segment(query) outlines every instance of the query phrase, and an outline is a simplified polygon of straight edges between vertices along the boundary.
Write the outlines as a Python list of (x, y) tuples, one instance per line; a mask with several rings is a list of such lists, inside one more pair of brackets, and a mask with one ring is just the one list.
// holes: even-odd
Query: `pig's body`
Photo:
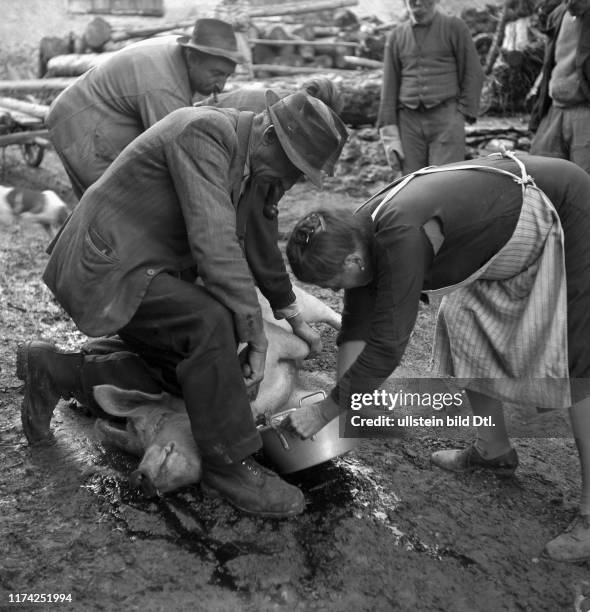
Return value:
[[(189, 418), (182, 399), (166, 393), (152, 395), (137, 391), (127, 391), (108, 385), (94, 387), (95, 398), (104, 411), (114, 416), (127, 418), (127, 427), (123, 429), (107, 421), (99, 419), (96, 424), (96, 430), (102, 440), (141, 457), (142, 461), (131, 477), (132, 484), (141, 487), (147, 497), (167, 492), (198, 482), (201, 476), (201, 463), (198, 449), (192, 435)], [(254, 416), (276, 412), (296, 405), (302, 396), (317, 389), (318, 379), (311, 375), (301, 376), (299, 361), (308, 355), (309, 347), (305, 342), (291, 333), (289, 324), (284, 321), (276, 321), (266, 301), (261, 298), (268, 347), (264, 379), (261, 383), (257, 396), (251, 405)], [(316, 298), (296, 287), (297, 300), (308, 323), (325, 322), (337, 329), (340, 325), (340, 316)]]
[(0, 185), (0, 224), (7, 225), (13, 225), (17, 220), (39, 223), (51, 236), (60, 227), (67, 217), (69, 211), (66, 205), (56, 193), (50, 190), (41, 191), (5, 186)]

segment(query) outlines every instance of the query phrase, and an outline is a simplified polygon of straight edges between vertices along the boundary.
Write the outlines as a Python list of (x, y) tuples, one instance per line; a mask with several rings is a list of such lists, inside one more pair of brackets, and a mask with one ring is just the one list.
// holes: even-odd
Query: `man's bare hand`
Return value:
[(265, 335), (262, 331), (257, 337), (250, 341), (245, 349), (244, 361), (242, 364), (242, 372), (245, 384), (247, 388), (254, 386), (261, 382), (264, 376), (264, 371), (268, 342)]

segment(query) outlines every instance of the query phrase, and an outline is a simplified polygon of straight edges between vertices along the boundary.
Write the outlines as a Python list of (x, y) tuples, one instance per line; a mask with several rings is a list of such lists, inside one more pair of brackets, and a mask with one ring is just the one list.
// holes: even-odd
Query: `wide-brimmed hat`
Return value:
[(217, 19), (208, 18), (204, 19), (198, 19), (195, 24), (191, 37), (185, 36), (179, 37), (177, 41), (181, 46), (191, 48), (206, 54), (222, 57), (230, 60), (236, 63), (240, 63), (244, 62), (244, 57), (238, 50), (237, 40), (231, 24)]
[(266, 105), (280, 143), (290, 161), (298, 168), (318, 187), (322, 187), (322, 170), (333, 175), (334, 166), (348, 137), (348, 132), (343, 122), (329, 107), (319, 100), (302, 92), (296, 92), (281, 99), (274, 91), (268, 89), (265, 93)]

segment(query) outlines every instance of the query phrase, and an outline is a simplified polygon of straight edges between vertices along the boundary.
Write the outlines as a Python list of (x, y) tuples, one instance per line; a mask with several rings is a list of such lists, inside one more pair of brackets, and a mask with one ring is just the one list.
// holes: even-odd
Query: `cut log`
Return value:
[(311, 40), (306, 40), (294, 38), (281, 40), (282, 39), (249, 39), (249, 44), (257, 44), (271, 46), (288, 46), (301, 45), (321, 49), (336, 49), (340, 48), (349, 50), (354, 48), (358, 48), (359, 44), (355, 42), (350, 42), (330, 40), (331, 41)]
[[(374, 125), (377, 117), (381, 93), (383, 70), (366, 71), (360, 72), (356, 70), (330, 70), (322, 72), (315, 68), (307, 67), (295, 69), (291, 67), (282, 67), (286, 70), (279, 76), (266, 77), (265, 70), (259, 70), (257, 86), (278, 90), (295, 91), (309, 78), (308, 74), (311, 73), (315, 76), (328, 78), (337, 81), (343, 103), (343, 109), (340, 115), (345, 124), (356, 127), (361, 126)], [(272, 69), (280, 69), (276, 66), (268, 66), (269, 71), (267, 74), (280, 74), (276, 71), (272, 73)], [(262, 65), (263, 69), (268, 67)]]
[[(295, 91), (312, 75), (337, 80), (344, 106), (341, 116), (344, 122), (354, 127), (372, 125), (376, 122), (380, 98), (383, 74), (382, 70), (360, 71), (353, 69), (339, 70), (335, 69), (323, 70), (314, 66), (297, 67), (268, 64), (255, 64), (253, 68), (257, 77), (255, 83), (249, 78), (247, 82), (237, 79), (231, 81), (230, 89), (256, 85), (278, 90)], [(28, 93), (59, 92), (77, 79), (73, 78), (63, 78), (35, 79), (15, 81), (0, 81), (0, 93), (14, 96), (13, 92)], [(314, 61), (320, 63), (322, 56), (316, 56)]]
[(312, 65), (317, 67), (317, 68), (326, 70), (334, 67), (334, 61), (333, 57), (327, 54), (316, 54), (313, 59), (311, 63)]
[(83, 38), (86, 46), (93, 51), (100, 51), (106, 42), (110, 41), (112, 30), (110, 25), (106, 20), (101, 17), (95, 17), (86, 27), (83, 34)]
[(5, 94), (11, 92), (32, 92), (55, 91), (60, 91), (64, 89), (70, 84), (75, 81), (75, 78), (48, 78), (46, 79), (7, 80), (0, 81), (0, 93)]
[(49, 136), (49, 132), (46, 128), (45, 130), (27, 131), (0, 136), (0, 147), (9, 146), (7, 145), (24, 144), (34, 142), (38, 139), (47, 139)]
[(248, 13), (251, 18), (277, 16), (292, 14), (308, 13), (334, 9), (350, 6), (356, 6), (359, 0), (325, 0), (311, 1), (309, 0), (304, 2), (284, 3), (280, 5), (272, 5), (253, 7), (249, 9)]
[(109, 14), (118, 15), (137, 15), (159, 17), (164, 17), (164, 0), (142, 0), (140, 3), (135, 0), (68, 0), (68, 12), (73, 13)]
[(0, 97), (0, 107), (13, 111), (17, 111), (44, 121), (50, 106), (47, 105), (37, 104), (13, 98), (5, 97)]
[(280, 75), (314, 74), (318, 73), (317, 67), (316, 67), (284, 65), (270, 64), (255, 64), (252, 66), (255, 76)]
[(70, 54), (53, 57), (47, 63), (47, 74), (49, 77), (70, 76), (79, 76), (91, 68), (102, 63), (111, 57), (114, 52), (107, 52), (103, 53)]
[(484, 74), (487, 75), (491, 74), (493, 68), (500, 51), (503, 40), (508, 14), (508, 0), (505, 1), (500, 10), (498, 17), (498, 21), (494, 32), (494, 36), (486, 58), (486, 61), (484, 67)]
[(72, 53), (74, 50), (74, 44), (75, 38), (72, 32), (71, 34), (63, 38), (57, 37), (43, 37), (40, 42), (39, 47), (39, 54), (38, 75), (41, 79), (46, 73), (47, 67), (47, 62), (54, 56)]
[(195, 22), (194, 20), (190, 21), (183, 21), (175, 23), (161, 24), (163, 25), (147, 28), (118, 30), (114, 30), (111, 35), (111, 41), (118, 42), (135, 38), (147, 38), (167, 31), (180, 30), (193, 27)]
[(516, 67), (521, 65), (524, 60), (524, 55), (529, 43), (529, 33), (530, 17), (523, 17), (506, 24), (505, 28), (504, 37), (501, 47), (501, 51), (504, 59), (510, 67)]
[(383, 62), (366, 58), (359, 57), (346, 55), (344, 58), (345, 63), (349, 65), (366, 68), (375, 69), (383, 68), (384, 65)]
[(306, 40), (311, 41), (316, 38), (316, 33), (314, 27), (305, 23), (300, 24), (296, 24), (291, 30), (290, 35)]
[(341, 29), (335, 26), (332, 26), (320, 24), (305, 24), (309, 27), (313, 29), (313, 37), (309, 36), (303, 36), (304, 38), (311, 39), (326, 37), (337, 36), (341, 33)]
[(257, 64), (263, 65), (272, 63), (277, 55), (275, 49), (267, 45), (254, 45), (252, 48), (252, 62), (254, 65)]

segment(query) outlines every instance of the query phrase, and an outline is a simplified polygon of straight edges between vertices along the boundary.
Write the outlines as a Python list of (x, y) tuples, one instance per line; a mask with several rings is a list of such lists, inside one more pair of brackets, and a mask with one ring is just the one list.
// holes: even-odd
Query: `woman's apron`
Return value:
[[(521, 161), (509, 152), (505, 152), (520, 168), (521, 176), (497, 168), (467, 164), (450, 167), (427, 167), (399, 180), (371, 215), (375, 221), (381, 208), (415, 176), (461, 170), (476, 170), (505, 174), (522, 186), (523, 204), (514, 233), (504, 247), (468, 278), (454, 285), (426, 292), (431, 295), (444, 295), (438, 312), (432, 362), (433, 371), (439, 375), (457, 377), (462, 386), (501, 400), (550, 408), (570, 406), (567, 333), (567, 296), (563, 232), (557, 212), (548, 198), (535, 184)], [(437, 253), (442, 242), (424, 227)]]

